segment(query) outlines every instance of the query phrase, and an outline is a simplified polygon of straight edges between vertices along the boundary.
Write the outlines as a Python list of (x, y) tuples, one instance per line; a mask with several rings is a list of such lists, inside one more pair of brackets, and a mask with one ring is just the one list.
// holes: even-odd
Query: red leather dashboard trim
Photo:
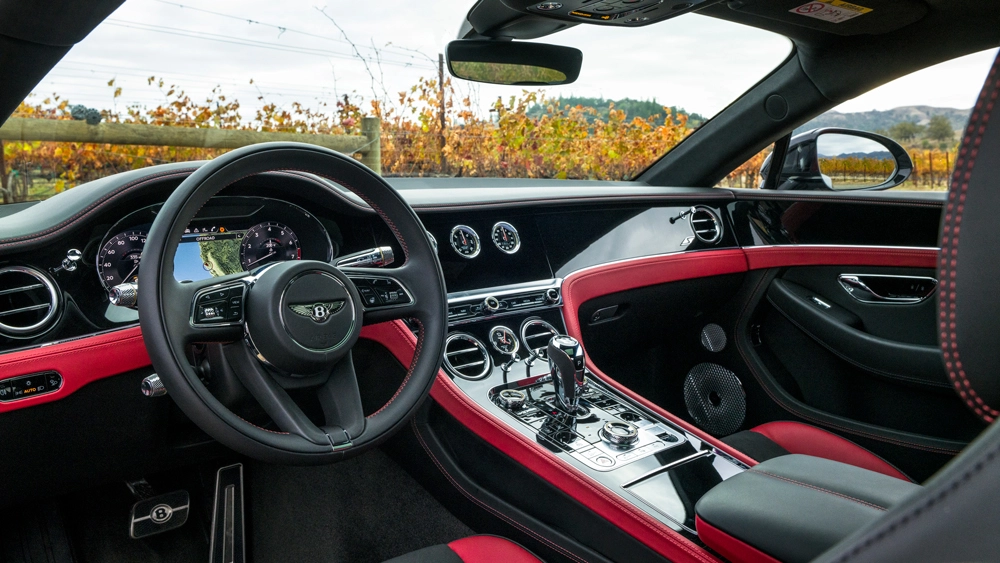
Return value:
[(11, 402), (0, 403), (0, 412), (6, 412), (62, 399), (91, 382), (151, 365), (139, 327), (127, 329), (7, 354), (0, 356), (0, 380), (50, 370), (60, 373), (63, 378), (63, 385), (58, 391), (26, 398)]
[(748, 271), (746, 258), (742, 249), (724, 250), (669, 254), (601, 265), (574, 272), (565, 278), (562, 285), (562, 296), (564, 304), (564, 317), (568, 334), (580, 339), (578, 312), (580, 304), (596, 297), (642, 287), (689, 279)]
[[(608, 490), (576, 468), (557, 458), (538, 444), (510, 428), (483, 409), (458, 388), (444, 372), (440, 371), (431, 391), (432, 398), (450, 414), (477, 435), (539, 476), (631, 535), (670, 561), (710, 563), (719, 561), (713, 555)], [(363, 327), (361, 337), (380, 342), (404, 365), (409, 365), (413, 355), (416, 339), (400, 320)]]
[(707, 545), (722, 555), (732, 563), (781, 563), (779, 560), (710, 525), (696, 515), (696, 528), (699, 534), (699, 538)]
[(924, 248), (842, 246), (808, 245), (748, 247), (744, 249), (748, 265), (750, 270), (781, 267), (822, 265), (906, 267), (934, 269), (937, 265), (938, 249)]

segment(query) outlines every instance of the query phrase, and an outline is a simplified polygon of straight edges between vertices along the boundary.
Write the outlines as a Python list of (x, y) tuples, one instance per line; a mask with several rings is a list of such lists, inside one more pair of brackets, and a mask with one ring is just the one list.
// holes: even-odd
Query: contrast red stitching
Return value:
[[(423, 326), (419, 319), (414, 318), (413, 321), (417, 323), (419, 329), (413, 357), (406, 375), (400, 386), (386, 404), (366, 418), (372, 418), (388, 408), (401, 393), (409, 381), (414, 371), (420, 356), (424, 340), (424, 331)], [(407, 333), (400, 326), (401, 322), (393, 322), (392, 325), (404, 340), (404, 342), (408, 342)]]
[(427, 445), (425, 441), (417, 428), (415, 420), (411, 420), (411, 424), (414, 432), (422, 447), (446, 479), (468, 499), (513, 526), (571, 559), (580, 563), (587, 563), (585, 560), (527, 527), (510, 517), (482, 501), (463, 488), (443, 466)]
[(1000, 86), (1000, 79), (997, 75), (1000, 64), (999, 57), (991, 69), (968, 124), (962, 146), (957, 157), (942, 228), (942, 249), (939, 260), (941, 282), (943, 291), (939, 300), (939, 313), (941, 345), (949, 377), (958, 394), (975, 413), (987, 422), (992, 422), (1000, 415), (1000, 411), (987, 404), (975, 391), (963, 367), (958, 347), (957, 331), (957, 271), (961, 222), (965, 208), (969, 181), (989, 119), (995, 105)]
[(878, 510), (883, 511), (887, 510), (887, 508), (844, 494), (840, 493), (785, 477), (757, 469), (758, 468), (752, 468), (747, 471), (794, 484), (800, 486), (835, 496)]

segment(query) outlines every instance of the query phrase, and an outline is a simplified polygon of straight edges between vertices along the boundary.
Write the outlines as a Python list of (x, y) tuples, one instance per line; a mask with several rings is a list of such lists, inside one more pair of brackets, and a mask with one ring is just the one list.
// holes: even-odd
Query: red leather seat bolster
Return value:
[(896, 468), (872, 452), (842, 437), (811, 425), (788, 421), (780, 421), (762, 424), (750, 430), (761, 434), (791, 453), (809, 455), (845, 463), (911, 482), (912, 480)]
[(466, 563), (543, 563), (538, 558), (517, 544), (508, 540), (499, 537), (486, 535), (478, 535), (456, 540), (446, 545), (453, 551)]
[(780, 561), (707, 523), (696, 515), (696, 529), (700, 538), (703, 542), (732, 563), (781, 563)]

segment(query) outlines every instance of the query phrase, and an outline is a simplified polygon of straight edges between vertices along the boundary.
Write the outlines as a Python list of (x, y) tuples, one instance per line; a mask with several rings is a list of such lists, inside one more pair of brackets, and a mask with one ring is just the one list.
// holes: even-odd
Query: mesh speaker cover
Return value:
[(717, 364), (703, 363), (693, 367), (685, 379), (684, 390), (685, 403), (689, 413), (699, 427), (716, 436), (726, 436), (738, 430), (743, 423), (746, 411), (745, 393), (740, 382), (734, 373)]
[(712, 323), (707, 325), (702, 329), (701, 336), (701, 343), (709, 352), (719, 352), (723, 350), (727, 344), (727, 339), (726, 334), (723, 328), (717, 324)]

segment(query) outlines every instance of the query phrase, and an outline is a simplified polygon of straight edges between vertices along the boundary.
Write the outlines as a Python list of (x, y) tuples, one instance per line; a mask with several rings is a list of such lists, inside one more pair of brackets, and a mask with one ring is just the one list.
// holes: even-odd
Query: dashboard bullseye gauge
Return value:
[(520, 246), (520, 240), (518, 232), (510, 223), (504, 222), (497, 222), (492, 229), (492, 240), (498, 249), (507, 254), (513, 254), (517, 252)]
[(505, 326), (500, 325), (491, 329), (489, 336), (490, 343), (496, 350), (503, 354), (509, 355), (513, 355), (519, 350), (519, 342), (514, 332)]
[(125, 282), (137, 282), (139, 266), (142, 252), (147, 239), (147, 232), (140, 230), (129, 230), (116, 235), (107, 241), (100, 249), (97, 260), (97, 269), (101, 282), (106, 289)]
[(253, 226), (246, 232), (240, 245), (240, 262), (243, 268), (247, 271), (271, 262), (301, 259), (301, 251), (298, 237), (293, 231), (283, 224), (276, 222), (265, 222)]
[(480, 240), (476, 232), (470, 227), (463, 225), (458, 225), (453, 228), (450, 235), (450, 243), (453, 249), (461, 256), (468, 259), (476, 258), (481, 250)]

